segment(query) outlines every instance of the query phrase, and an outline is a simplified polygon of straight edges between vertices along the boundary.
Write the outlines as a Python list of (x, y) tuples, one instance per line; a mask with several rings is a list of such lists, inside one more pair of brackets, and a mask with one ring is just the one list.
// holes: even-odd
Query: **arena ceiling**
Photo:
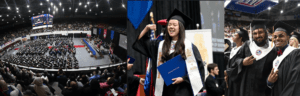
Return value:
[(55, 18), (59, 18), (82, 17), (96, 18), (109, 17), (123, 17), (121, 18), (127, 17), (127, 8), (126, 10), (127, 1), (125, 0), (0, 0), (0, 27), (4, 27), (3, 26), (15, 24), (30, 23), (30, 18), (37, 15), (42, 14), (49, 14), (54, 15), (54, 20)]

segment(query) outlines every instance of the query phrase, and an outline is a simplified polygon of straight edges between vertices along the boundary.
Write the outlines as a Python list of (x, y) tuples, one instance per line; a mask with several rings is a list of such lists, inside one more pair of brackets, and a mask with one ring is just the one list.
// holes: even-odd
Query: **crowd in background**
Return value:
[[(61, 90), (61, 94), (65, 96), (111, 96), (111, 94), (118, 94), (118, 96), (123, 96), (126, 92), (126, 86), (127, 88), (126, 79), (126, 68), (123, 64), (116, 67), (105, 68), (101, 69), (98, 66), (96, 70), (84, 72), (65, 72), (60, 68), (57, 73), (55, 72), (49, 72), (45, 71), (40, 73), (38, 72), (34, 72), (34, 70), (30, 70), (26, 69), (10, 64), (10, 62), (0, 62), (0, 92), (1, 90), (0, 96), (41, 96), (52, 96), (56, 94), (57, 88), (56, 89), (53, 87), (57, 87)], [(58, 82), (58, 86), (53, 86), (54, 82)]]
[(100, 27), (104, 29), (113, 30), (116, 32), (125, 33), (126, 33), (126, 28), (119, 26), (114, 25), (114, 26), (106, 24), (98, 23), (94, 21), (89, 22), (91, 21), (80, 20), (80, 19), (76, 21), (63, 20), (57, 21), (54, 22), (53, 27), (44, 28), (38, 29), (32, 29), (32, 27), (25, 27), (19, 26), (16, 28), (14, 28), (6, 32), (1, 33), (0, 40), (0, 45), (2, 45), (6, 43), (15, 39), (16, 38), (32, 34), (47, 32), (58, 31), (90, 31), (92, 27)]

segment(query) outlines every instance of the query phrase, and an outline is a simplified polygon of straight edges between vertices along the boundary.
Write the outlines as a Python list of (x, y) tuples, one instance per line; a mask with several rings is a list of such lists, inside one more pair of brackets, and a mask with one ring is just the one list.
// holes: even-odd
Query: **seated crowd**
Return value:
[(125, 72), (126, 67), (124, 65), (102, 69), (98, 67), (95, 71), (79, 72), (65, 72), (60, 68), (57, 73), (49, 73), (45, 70), (43, 73), (33, 72), (32, 70), (24, 69), (20, 67), (9, 64), (9, 62), (0, 62), (0, 92), (1, 90), (0, 96), (51, 96), (55, 95), (55, 91), (54, 85), (53, 87), (54, 82), (58, 82), (58, 86), (61, 90), (61, 94), (65, 96), (114, 96), (111, 94), (119, 94), (116, 96), (122, 96), (127, 93), (125, 92), (127, 86), (126, 81), (126, 70)]
[[(51, 69), (54, 68), (56, 69), (61, 68), (66, 68), (70, 69), (74, 68), (78, 69), (79, 68), (78, 63), (78, 61), (75, 56), (76, 51), (74, 46), (74, 42), (69, 38), (53, 38), (49, 39), (38, 39), (31, 41), (30, 41), (22, 47), (16, 52), (16, 55), (8, 55), (4, 57), (3, 58), (4, 61), (8, 62), (8, 61), (13, 63), (14, 64), (26, 66), (30, 67), (43, 68)], [(45, 54), (49, 51), (49, 55)], [(47, 47), (49, 46), (48, 45), (54, 45), (52, 46)], [(51, 47), (50, 49), (48, 48)]]

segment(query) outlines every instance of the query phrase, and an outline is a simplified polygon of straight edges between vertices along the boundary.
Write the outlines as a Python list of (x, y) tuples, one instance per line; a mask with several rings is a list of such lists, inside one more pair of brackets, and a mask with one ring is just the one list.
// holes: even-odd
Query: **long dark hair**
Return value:
[[(175, 45), (174, 57), (175, 56), (180, 54), (184, 60), (185, 58), (186, 60), (185, 51), (185, 46), (184, 42), (185, 38), (185, 29), (184, 25), (180, 22), (178, 20), (179, 28), (178, 39)], [(169, 51), (169, 50), (171, 46), (172, 36), (171, 38), (168, 32), (168, 28), (169, 22), (166, 26), (165, 35), (165, 40), (163, 44), (162, 51), (161, 62), (163, 62), (167, 61), (168, 57), (170, 56)]]

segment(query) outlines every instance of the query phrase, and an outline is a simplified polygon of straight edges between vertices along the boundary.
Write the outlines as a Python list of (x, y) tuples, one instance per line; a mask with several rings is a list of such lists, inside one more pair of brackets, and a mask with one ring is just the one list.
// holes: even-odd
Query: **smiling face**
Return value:
[(266, 37), (267, 34), (266, 33), (263, 28), (260, 28), (253, 31), (253, 38), (255, 42), (258, 46), (262, 46), (267, 42), (265, 42), (267, 38)]
[(278, 31), (274, 33), (273, 38), (274, 42), (276, 47), (281, 49), (282, 48), (288, 44), (289, 38), (289, 37), (285, 32), (281, 31)]
[(172, 20), (174, 19), (170, 20), (169, 20), (168, 24), (169, 23), (167, 28), (169, 36), (173, 38), (174, 39), (178, 39), (179, 31), (179, 21), (177, 20)]

